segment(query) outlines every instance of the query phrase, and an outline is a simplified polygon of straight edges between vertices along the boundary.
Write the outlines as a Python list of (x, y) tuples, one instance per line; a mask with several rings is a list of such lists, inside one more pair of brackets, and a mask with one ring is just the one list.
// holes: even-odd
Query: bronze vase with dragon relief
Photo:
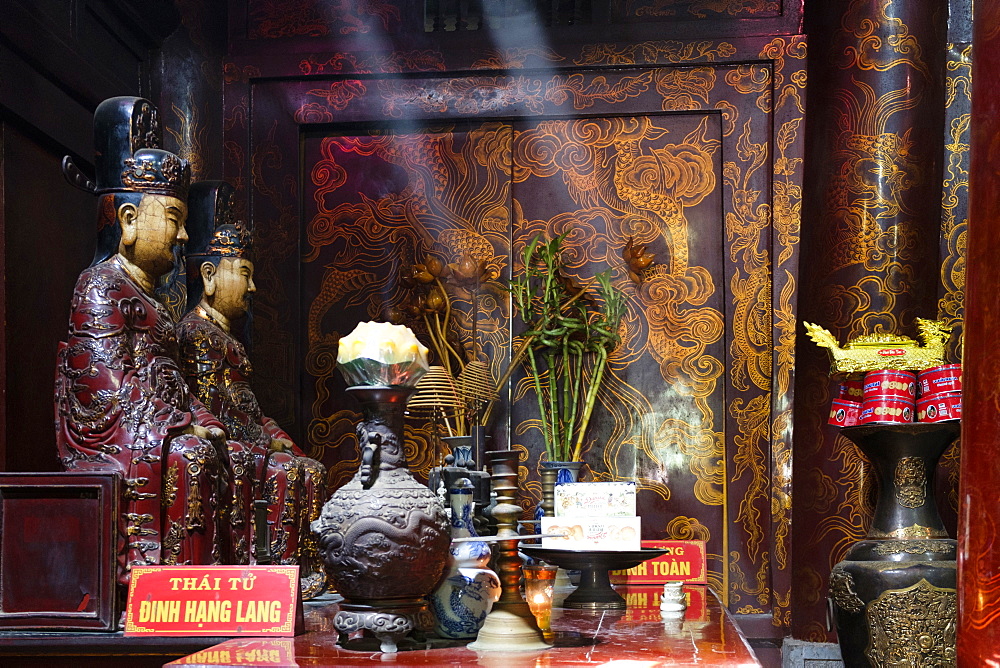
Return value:
[(351, 633), (364, 629), (379, 639), (383, 652), (395, 652), (397, 643), (412, 632), (432, 629), (433, 619), (425, 598), (435, 589), (444, 574), (450, 547), (450, 525), (439, 497), (411, 476), (403, 449), (404, 409), (412, 387), (356, 386), (346, 390), (360, 401), (364, 416), (357, 429), (362, 448), (362, 464), (352, 480), (335, 492), (323, 507), (322, 516), (311, 525), (319, 537), (319, 546), (336, 591), (345, 597), (333, 622), (344, 645)]
[(956, 665), (956, 541), (948, 538), (933, 496), (934, 471), (940, 457), (959, 435), (959, 422), (930, 423), (865, 425), (843, 428), (842, 434), (856, 444), (872, 463), (878, 478), (878, 500), (867, 537), (853, 545), (831, 573), (829, 594), (845, 666), (893, 666), (934, 667)]

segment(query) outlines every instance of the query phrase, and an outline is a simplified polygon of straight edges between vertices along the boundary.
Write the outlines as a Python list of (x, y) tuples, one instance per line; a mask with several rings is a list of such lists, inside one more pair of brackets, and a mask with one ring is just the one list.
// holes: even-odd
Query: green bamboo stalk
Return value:
[(546, 414), (544, 400), (537, 363), (533, 350), (529, 349), (528, 354), (529, 359), (532, 370), (532, 376), (536, 391), (536, 397), (538, 402), (543, 436), (546, 446), (546, 450), (549, 451), (550, 447), (549, 425), (546, 419)]
[(572, 372), (567, 365), (572, 363), (572, 357), (568, 358), (564, 355), (560, 365), (561, 369), (561, 383), (563, 395), (563, 431), (561, 435), (560, 450), (560, 461), (566, 461), (569, 453), (572, 440), (574, 422), (572, 396), (571, 395), (572, 385), (571, 381), (572, 377)]
[(550, 417), (553, 426), (552, 437), (552, 455), (555, 456), (562, 448), (562, 435), (564, 428), (561, 416), (558, 409), (559, 390), (558, 385), (558, 375), (555, 363), (555, 354), (549, 349), (545, 356), (547, 368), (548, 366), (549, 404)]
[[(574, 362), (571, 374), (573, 384), (572, 409), (571, 408), (570, 423), (571, 427), (566, 444), (566, 452), (571, 453), (573, 439), (580, 427), (577, 422), (579, 409), (580, 390), (582, 386), (584, 359), (582, 352), (573, 355), (572, 361)], [(579, 458), (575, 457), (567, 461), (575, 461)]]
[[(569, 348), (569, 341), (564, 337), (562, 342), (561, 351), (561, 355), (562, 363), (559, 375), (560, 397), (560, 402), (559, 406), (561, 422), (561, 427), (559, 435), (559, 444), (560, 460), (566, 461), (562, 457), (562, 453), (568, 451), (566, 437), (566, 433), (572, 430), (572, 422), (567, 419), (570, 414), (569, 402), (570, 398), (567, 385), (568, 376), (566, 366), (568, 360)], [(555, 357), (553, 354), (553, 364), (555, 364)]]
[(597, 350), (598, 359), (595, 365), (595, 373), (591, 383), (588, 388), (584, 409), (584, 413), (581, 419), (581, 423), (578, 433), (577, 441), (573, 450), (574, 460), (578, 460), (582, 453), (583, 442), (596, 400), (597, 393), (601, 383), (608, 358), (608, 351), (602, 347)]

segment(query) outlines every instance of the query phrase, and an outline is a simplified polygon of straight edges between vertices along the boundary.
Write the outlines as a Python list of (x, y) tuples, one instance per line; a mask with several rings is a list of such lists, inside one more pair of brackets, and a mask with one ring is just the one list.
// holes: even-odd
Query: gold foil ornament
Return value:
[(863, 335), (852, 339), (842, 347), (829, 331), (815, 324), (803, 322), (808, 335), (817, 345), (828, 349), (831, 359), (831, 373), (860, 373), (884, 369), (903, 370), (921, 370), (944, 364), (945, 349), (951, 330), (944, 322), (916, 318), (920, 343), (906, 336), (882, 333)]

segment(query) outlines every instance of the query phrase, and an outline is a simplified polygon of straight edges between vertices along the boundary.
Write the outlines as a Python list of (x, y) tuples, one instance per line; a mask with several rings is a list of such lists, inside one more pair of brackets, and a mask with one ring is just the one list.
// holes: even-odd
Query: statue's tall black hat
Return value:
[(187, 162), (172, 153), (161, 149), (162, 139), (158, 113), (154, 105), (144, 98), (124, 96), (107, 99), (96, 108), (94, 120), (96, 187), (96, 193), (134, 192), (169, 195), (185, 199), (190, 181), (190, 168)]
[(114, 193), (144, 193), (169, 195), (185, 199), (190, 182), (190, 168), (187, 162), (174, 154), (161, 148), (162, 137), (157, 109), (149, 100), (131, 95), (106, 99), (95, 109), (94, 126), (96, 183), (91, 183), (76, 167), (68, 156), (63, 161), (64, 173), (73, 185), (97, 194)]
[(236, 215), (234, 203), (235, 188), (224, 180), (208, 180), (194, 183), (191, 187), (188, 197), (188, 207), (187, 230), (189, 239), (186, 245), (186, 256), (190, 258), (209, 256), (248, 258), (251, 248), (251, 234), (247, 224)]

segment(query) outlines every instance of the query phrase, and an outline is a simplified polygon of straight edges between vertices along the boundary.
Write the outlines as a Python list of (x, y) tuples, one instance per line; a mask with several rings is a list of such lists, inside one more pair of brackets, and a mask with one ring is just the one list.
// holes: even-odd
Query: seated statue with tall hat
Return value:
[(98, 244), (93, 263), (81, 272), (73, 292), (67, 340), (59, 344), (55, 384), (56, 445), (62, 464), (67, 471), (115, 471), (123, 478), (117, 575), (120, 585), (128, 583), (133, 565), (221, 563), (226, 559), (225, 509), (227, 476), (225, 428), (190, 391), (176, 362), (178, 352), (174, 318), (152, 295), (159, 279), (173, 268), (174, 248), (188, 239), (185, 227), (190, 171), (186, 161), (158, 147), (161, 140), (157, 110), (148, 100), (136, 97), (118, 97), (105, 100), (95, 111), (96, 184), (78, 177), (76, 184), (98, 195)]
[[(203, 181), (193, 184), (189, 200), (189, 241), (186, 248), (187, 268), (188, 312), (176, 327), (181, 351), (180, 363), (192, 391), (221, 419), (232, 439), (250, 450), (230, 450), (231, 468), (251, 471), (252, 483), (233, 489), (234, 531), (239, 537), (236, 543), (251, 545), (250, 553), (239, 553), (240, 563), (268, 561), (300, 565), (303, 595), (307, 598), (320, 594), (326, 582), (322, 562), (309, 526), (319, 515), (326, 498), (326, 470), (319, 462), (306, 456), (275, 421), (263, 414), (251, 385), (252, 366), (245, 348), (233, 332), (233, 325), (247, 315), (255, 288), (250, 228), (234, 209), (234, 188), (226, 181)], [(267, 501), (266, 539), (256, 533), (261, 528), (252, 521), (254, 500)]]

